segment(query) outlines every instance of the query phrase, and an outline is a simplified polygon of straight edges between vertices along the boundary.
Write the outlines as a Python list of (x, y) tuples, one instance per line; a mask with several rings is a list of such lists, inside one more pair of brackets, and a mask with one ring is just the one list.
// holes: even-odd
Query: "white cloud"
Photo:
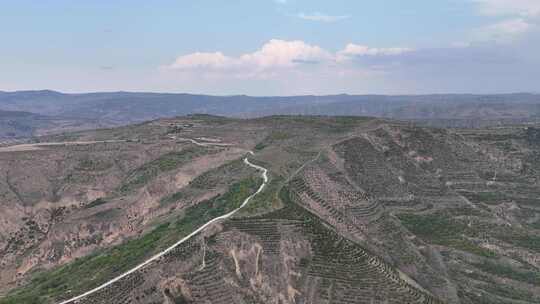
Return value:
[(470, 0), (477, 5), (479, 14), (488, 17), (504, 18), (502, 20), (471, 30), (472, 41), (480, 41), (513, 42), (519, 38), (523, 38), (524, 34), (529, 34), (538, 27), (540, 19), (540, 0)]
[(187, 69), (206, 68), (217, 69), (229, 67), (233, 64), (233, 60), (227, 57), (220, 52), (210, 53), (204, 53), (198, 52), (191, 54), (187, 55), (178, 57), (173, 64), (170, 65), (170, 68), (177, 69)]
[(186, 77), (206, 77), (214, 79), (244, 79), (248, 80), (259, 79), (275, 80), (288, 77), (293, 74), (297, 77), (311, 77), (315, 75), (328, 75), (326, 77), (346, 77), (342, 75), (364, 75), (378, 73), (382, 70), (373, 68), (377, 66), (388, 66), (398, 59), (399, 55), (414, 51), (409, 48), (376, 48), (350, 43), (342, 50), (335, 52), (328, 51), (316, 45), (312, 45), (300, 40), (292, 41), (274, 39), (269, 41), (256, 51), (235, 56), (228, 56), (220, 52), (199, 52), (180, 56), (171, 64), (166, 67), (167, 70), (179, 71)]
[(199, 52), (191, 54), (180, 56), (168, 67), (172, 69), (187, 70), (195, 69), (215, 70), (237, 70), (257, 72), (271, 69), (290, 68), (300, 65), (306, 62), (318, 62), (332, 60), (334, 55), (317, 46), (310, 45), (302, 41), (288, 41), (273, 39), (262, 46), (262, 48), (254, 52), (241, 55), (237, 57), (229, 57), (224, 55), (220, 52), (210, 53), (203, 53)]
[(244, 63), (264, 69), (266, 68), (279, 67), (291, 67), (296, 65), (301, 62), (317, 62), (331, 59), (332, 55), (328, 52), (317, 46), (309, 45), (302, 41), (286, 41), (273, 39), (264, 45), (260, 50), (250, 54), (241, 55), (240, 60)]
[(351, 43), (349, 43), (344, 50), (340, 51), (340, 54), (344, 55), (353, 56), (357, 56), (372, 55), (370, 56), (379, 55), (397, 55), (408, 52), (413, 50), (410, 48), (402, 48), (398, 47), (390, 48), (374, 48), (363, 45), (359, 45)]
[(512, 16), (518, 15), (524, 17), (533, 17), (540, 16), (540, 0), (472, 0), (479, 5), (480, 11), (483, 14), (493, 16)]
[(167, 68), (182, 70), (189, 70), (198, 69), (210, 71), (221, 71), (226, 70), (249, 71), (253, 72), (280, 69), (292, 68), (304, 65), (307, 63), (314, 64), (326, 64), (343, 63), (356, 57), (367, 56), (376, 56), (381, 57), (390, 56), (394, 56), (413, 51), (413, 49), (401, 47), (381, 48), (375, 48), (367, 46), (350, 43), (346, 45), (344, 49), (334, 53), (315, 45), (311, 45), (303, 41), (298, 40), (292, 41), (288, 41), (276, 39), (272, 39), (255, 52), (243, 54), (236, 57), (225, 56), (222, 52), (198, 52), (180, 56)]
[(503, 42), (512, 40), (519, 37), (529, 31), (536, 26), (530, 23), (528, 23), (525, 19), (518, 18), (512, 19), (504, 20), (500, 22), (482, 27), (478, 29), (473, 33), (478, 40), (487, 40)]
[(339, 51), (336, 55), (336, 60), (339, 62), (347, 61), (356, 57), (365, 56), (392, 56), (399, 55), (404, 53), (414, 51), (410, 48), (397, 47), (387, 48), (373, 48), (368, 46), (349, 43), (343, 50)]
[(321, 22), (326, 22), (328, 23), (335, 22), (343, 20), (350, 18), (350, 16), (346, 15), (337, 15), (339, 16), (333, 15), (328, 15), (317, 12), (309, 14), (304, 13), (300, 13), (296, 16), (299, 18), (306, 20)]
[(286, 69), (295, 69), (300, 70), (309, 66), (319, 66), (325, 68), (350, 69), (349, 64), (360, 57), (376, 57), (379, 62), (385, 62), (391, 57), (414, 51), (413, 49), (401, 47), (377, 48), (351, 43), (347, 44), (344, 49), (336, 52), (331, 52), (320, 47), (299, 40), (291, 41), (272, 39), (255, 52), (243, 54), (235, 57), (225, 55), (221, 52), (200, 52), (179, 56), (173, 63), (168, 66), (169, 69), (186, 71), (195, 70), (211, 73), (224, 73), (224, 75), (246, 77), (273, 75), (275, 71)]
[(273, 0), (277, 3), (282, 4), (286, 4), (287, 2), (287, 0)]

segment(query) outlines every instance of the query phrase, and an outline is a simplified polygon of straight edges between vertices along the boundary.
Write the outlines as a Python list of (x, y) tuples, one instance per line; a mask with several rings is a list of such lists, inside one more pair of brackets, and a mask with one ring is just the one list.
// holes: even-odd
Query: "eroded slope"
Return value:
[[(2, 303), (39, 303), (67, 298), (97, 284), (190, 231), (208, 217), (215, 216), (234, 205), (256, 185), (253, 172), (239, 165), (238, 160), (247, 150), (255, 150), (253, 161), (269, 169), (270, 181), (264, 192), (257, 196), (236, 218), (211, 227), (164, 258), (108, 288), (84, 299), (83, 303), (488, 303), (536, 303), (540, 294), (539, 249), (539, 130), (533, 127), (511, 127), (491, 129), (451, 130), (420, 128), (410, 125), (372, 119), (343, 117), (271, 117), (252, 120), (232, 120), (208, 116), (196, 116), (154, 122), (130, 127), (65, 135), (68, 140), (128, 140), (124, 142), (92, 145), (93, 152), (86, 151), (89, 146), (61, 147), (16, 154), (0, 155), (14, 172), (34, 172), (27, 180), (48, 180), (24, 186), (17, 174), (11, 173), (4, 186), (11, 216), (30, 216), (27, 231), (41, 229), (40, 217), (47, 223), (52, 206), (60, 206), (70, 198), (66, 214), (59, 217), (35, 240), (24, 233), (23, 251), (3, 252), (4, 267), (25, 265), (18, 257), (35, 262), (21, 278), (11, 278), (28, 287), (12, 290)], [(54, 165), (53, 156), (60, 160), (81, 160), (85, 156), (123, 165), (124, 171), (97, 165), (86, 166), (103, 170), (95, 175), (77, 171), (75, 165)], [(68, 172), (72, 175), (93, 179), (69, 183), (53, 172)], [(97, 242), (75, 246), (68, 240), (90, 240), (93, 236)], [(103, 192), (95, 198), (87, 197), (93, 188)], [(30, 272), (45, 268), (55, 269), (34, 275)], [(16, 227), (6, 216), (6, 227)], [(85, 256), (75, 262), (69, 262), (74, 256)], [(42, 166), (33, 155), (41, 155)], [(192, 140), (209, 144), (196, 146)], [(112, 147), (106, 153), (100, 146)], [(74, 284), (73, 279), (88, 277)]]

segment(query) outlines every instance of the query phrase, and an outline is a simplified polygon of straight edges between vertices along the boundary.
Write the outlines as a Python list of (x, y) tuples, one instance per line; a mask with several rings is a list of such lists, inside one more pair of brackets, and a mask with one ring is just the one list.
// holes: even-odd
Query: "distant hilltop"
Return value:
[[(65, 93), (49, 90), (0, 92), (0, 110), (4, 111), (0, 121), (9, 134), (0, 134), (0, 138), (14, 138), (36, 134), (47, 133), (52, 129), (58, 131), (123, 125), (161, 118), (187, 115), (196, 113), (245, 118), (275, 115), (323, 115), (336, 116), (340, 115), (381, 117), (413, 121), (433, 126), (452, 127), (479, 127), (495, 125), (537, 122), (540, 120), (540, 95), (531, 93), (489, 94), (374, 95), (350, 95), (346, 94), (317, 96), (313, 95), (256, 97), (243, 95), (229, 96), (219, 96), (173, 93), (121, 92)], [(40, 115), (38, 119), (30, 119), (28, 115), (22, 117), (20, 111)], [(9, 111), (17, 111), (10, 116)]]

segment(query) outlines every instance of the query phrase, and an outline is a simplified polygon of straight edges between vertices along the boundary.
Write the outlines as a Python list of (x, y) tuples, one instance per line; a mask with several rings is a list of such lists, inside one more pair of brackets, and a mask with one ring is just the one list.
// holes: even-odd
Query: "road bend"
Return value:
[[(153, 256), (147, 260), (122, 274), (110, 280), (95, 288), (75, 297), (58, 303), (59, 304), (65, 304), (76, 303), (80, 300), (101, 290), (113, 284), (159, 259), (180, 245), (196, 235), (207, 227), (217, 222), (231, 217), (232, 216), (248, 204), (250, 200), (264, 189), (268, 181), (267, 169), (261, 166), (251, 163), (246, 156), (243, 163), (261, 172), (261, 175), (263, 179), (263, 183), (259, 187), (257, 191), (246, 198), (238, 208), (228, 213), (215, 218), (209, 221), (185, 237), (169, 247)], [(253, 151), (249, 151), (250, 155), (254, 155)]]

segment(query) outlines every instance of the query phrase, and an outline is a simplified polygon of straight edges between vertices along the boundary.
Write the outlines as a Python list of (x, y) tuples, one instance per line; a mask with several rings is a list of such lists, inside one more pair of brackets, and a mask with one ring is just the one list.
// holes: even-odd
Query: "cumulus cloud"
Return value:
[(367, 63), (364, 67), (368, 69), (372, 67), (375, 62), (381, 65), (387, 65), (397, 61), (397, 56), (414, 51), (413, 49), (401, 47), (379, 48), (351, 43), (347, 44), (344, 49), (334, 52), (326, 50), (318, 46), (309, 44), (301, 40), (291, 41), (273, 39), (266, 43), (258, 50), (237, 56), (228, 56), (220, 52), (200, 52), (179, 56), (173, 63), (168, 66), (169, 69), (187, 72), (195, 70), (202, 73), (208, 73), (214, 75), (220, 74), (229, 77), (266, 77), (270, 75), (275, 75), (284, 70), (299, 72), (306, 70), (313, 72), (325, 72), (331, 71), (341, 73), (347, 71), (363, 69), (358, 64)]
[(350, 18), (350, 16), (346, 15), (330, 15), (324, 14), (317, 12), (309, 14), (304, 13), (300, 13), (296, 16), (301, 19), (312, 21), (331, 23), (343, 20)]
[(170, 65), (171, 68), (176, 69), (187, 69), (206, 68), (217, 69), (230, 67), (234, 63), (232, 59), (225, 56), (222, 52), (206, 53), (198, 52), (196, 53), (190, 54), (183, 56), (178, 57), (173, 64)]
[(288, 41), (273, 39), (266, 43), (258, 50), (254, 52), (241, 55), (237, 57), (229, 57), (220, 52), (208, 53), (203, 53), (199, 52), (178, 57), (169, 67), (173, 69), (187, 70), (194, 69), (221, 70), (243, 70), (262, 71), (271, 69), (290, 68), (306, 63), (316, 63), (324, 61), (332, 60), (333, 55), (318, 46), (310, 45), (302, 41)]
[(287, 41), (274, 39), (265, 44), (261, 49), (253, 53), (243, 55), (239, 58), (242, 63), (264, 69), (268, 68), (283, 67), (292, 67), (304, 61), (309, 62), (315, 62), (327, 60), (331, 58), (331, 54), (318, 46), (310, 45), (302, 41)]

